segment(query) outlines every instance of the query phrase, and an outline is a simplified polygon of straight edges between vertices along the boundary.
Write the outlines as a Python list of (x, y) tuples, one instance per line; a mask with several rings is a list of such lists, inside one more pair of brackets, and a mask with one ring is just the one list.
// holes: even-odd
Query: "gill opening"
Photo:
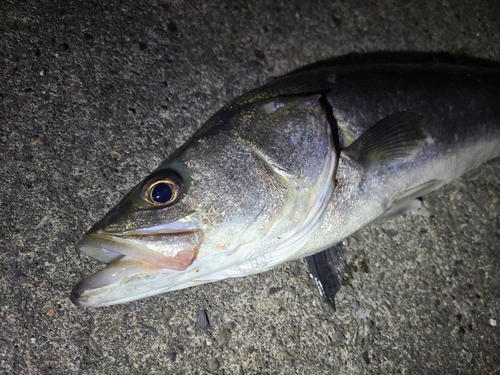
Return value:
[[(326, 119), (330, 127), (332, 139), (333, 139), (334, 147), (336, 155), (336, 160), (338, 161), (340, 159), (340, 155), (341, 149), (340, 144), (339, 129), (338, 124), (334, 116), (332, 107), (328, 101), (326, 95), (326, 93), (322, 93), (319, 102), (323, 109), (325, 113)], [(337, 182), (336, 178), (337, 174), (338, 163), (336, 161), (334, 168), (333, 174), (333, 178), (334, 186), (337, 186)]]

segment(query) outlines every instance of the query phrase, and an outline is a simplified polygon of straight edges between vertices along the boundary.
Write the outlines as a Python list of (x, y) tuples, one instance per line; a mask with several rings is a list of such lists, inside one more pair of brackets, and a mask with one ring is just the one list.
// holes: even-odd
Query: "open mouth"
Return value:
[(203, 232), (199, 230), (161, 232), (154, 228), (148, 228), (117, 235), (113, 234), (91, 233), (82, 238), (76, 245), (77, 249), (82, 253), (104, 263), (109, 263), (106, 267), (83, 279), (74, 287), (71, 293), (71, 301), (75, 304), (82, 307), (96, 307), (121, 303), (165, 292), (171, 289), (172, 283), (172, 278), (190, 266), (196, 258), (203, 239)]

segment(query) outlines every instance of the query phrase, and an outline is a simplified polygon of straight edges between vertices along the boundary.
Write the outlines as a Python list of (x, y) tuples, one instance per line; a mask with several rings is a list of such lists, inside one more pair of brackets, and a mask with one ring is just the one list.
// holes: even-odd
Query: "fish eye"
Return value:
[(142, 191), (142, 198), (148, 203), (153, 206), (158, 207), (166, 206), (176, 201), (179, 196), (183, 186), (182, 181), (179, 175), (172, 171), (161, 171), (151, 176), (144, 184)]
[(151, 199), (155, 202), (160, 204), (164, 204), (169, 202), (171, 201), (173, 196), (174, 196), (174, 188), (169, 183), (163, 182), (158, 182), (154, 187), (151, 192)]

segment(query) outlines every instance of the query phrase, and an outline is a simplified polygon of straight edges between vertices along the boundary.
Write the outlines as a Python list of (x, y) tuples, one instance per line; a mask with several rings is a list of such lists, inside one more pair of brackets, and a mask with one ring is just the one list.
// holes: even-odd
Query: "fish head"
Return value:
[(157, 294), (223, 279), (261, 272), (287, 260), (305, 244), (316, 228), (327, 203), (332, 189), (332, 177), (335, 164), (335, 152), (328, 123), (318, 95), (313, 96), (277, 98), (225, 109), (215, 115), (179, 149), (136, 186), (101, 220), (92, 227), (76, 245), (78, 251), (109, 265), (75, 284), (71, 296), (72, 303), (84, 307), (94, 307), (122, 303)]

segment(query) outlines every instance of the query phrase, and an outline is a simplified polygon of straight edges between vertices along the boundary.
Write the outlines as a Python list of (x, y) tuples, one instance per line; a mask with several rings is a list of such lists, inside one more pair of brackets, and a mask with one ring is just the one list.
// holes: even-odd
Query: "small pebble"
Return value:
[(169, 31), (174, 33), (178, 31), (178, 28), (176, 22), (172, 21), (169, 23), (168, 23), (167, 27)]
[(168, 306), (164, 308), (163, 312), (164, 316), (163, 314), (164, 319), (168, 322), (175, 314), (177, 312), (170, 306)]
[(498, 324), (497, 323), (496, 319), (492, 318), (490, 320), (490, 325), (494, 327)]
[(154, 86), (160, 89), (164, 89), (168, 87), (167, 82), (165, 81), (161, 82), (156, 82), (155, 81)]
[(224, 327), (220, 329), (220, 330), (217, 337), (217, 341), (219, 346), (222, 346), (230, 340), (231, 336), (230, 330), (228, 328)]
[(332, 342), (335, 343), (339, 343), (343, 341), (344, 340), (344, 336), (341, 331), (337, 331), (334, 335), (332, 339)]
[(392, 229), (381, 228), (382, 232), (385, 234), (390, 238), (394, 238), (399, 233), (396, 230)]
[(69, 45), (66, 43), (62, 43), (60, 44), (59, 44), (57, 48), (59, 52), (64, 52), (68, 50), (69, 49)]
[(219, 368), (219, 363), (217, 359), (212, 357), (207, 362), (207, 368), (209, 372), (216, 372)]
[(254, 52), (255, 57), (256, 57), (261, 60), (264, 60), (265, 58), (265, 53), (257, 49), (255, 49)]
[(205, 330), (210, 327), (209, 326), (210, 324), (209, 323), (208, 316), (206, 310), (200, 310), (199, 309), (197, 318), (196, 327), (199, 329)]
[(371, 363), (368, 352), (366, 351), (362, 353), (362, 356), (366, 364), (369, 365)]
[(270, 294), (268, 295), (273, 295), (277, 293), (283, 289), (282, 287), (271, 287), (268, 292)]

